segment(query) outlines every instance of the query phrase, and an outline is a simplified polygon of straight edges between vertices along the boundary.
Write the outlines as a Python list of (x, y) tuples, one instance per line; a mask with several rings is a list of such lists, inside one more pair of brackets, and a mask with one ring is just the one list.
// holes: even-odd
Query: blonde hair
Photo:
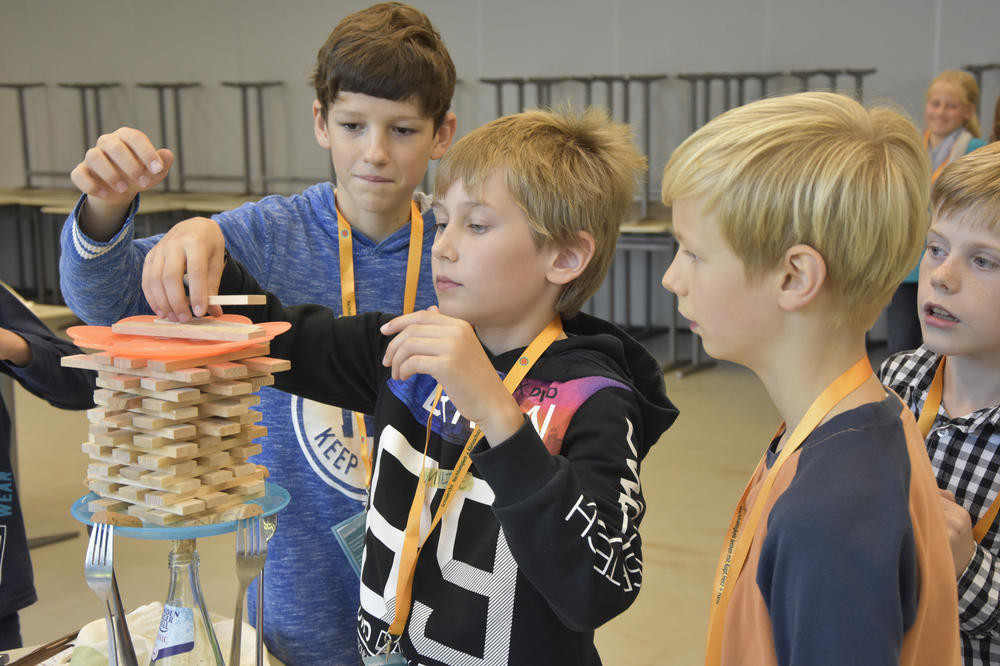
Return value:
[(663, 202), (670, 206), (674, 200), (703, 197), (706, 211), (713, 213), (731, 249), (744, 262), (746, 274), (751, 280), (777, 265), (790, 247), (805, 243), (820, 252), (827, 266), (826, 287), (835, 297), (840, 309), (830, 314), (834, 323), (872, 324), (902, 279), (916, 263), (927, 231), (930, 184), (929, 160), (916, 127), (902, 113), (883, 107), (867, 110), (852, 99), (839, 94), (811, 92), (757, 101), (722, 114), (697, 131), (676, 149), (666, 166), (662, 183)]
[(937, 179), (932, 189), (931, 204), (935, 216), (961, 215), (977, 225), (995, 232), (1000, 232), (1000, 143), (995, 142), (974, 151), (950, 163)]
[(940, 83), (948, 86), (957, 93), (962, 103), (970, 109), (970, 114), (962, 126), (978, 139), (981, 134), (977, 114), (977, 108), (979, 100), (979, 87), (973, 75), (963, 70), (946, 70), (937, 75), (928, 87), (925, 95), (925, 99), (929, 98), (933, 87)]
[(549, 243), (561, 248), (577, 245), (580, 230), (589, 233), (595, 241), (594, 255), (582, 273), (563, 289), (556, 306), (563, 316), (571, 318), (602, 283), (612, 260), (620, 227), (630, 211), (637, 178), (645, 168), (646, 161), (634, 144), (629, 126), (613, 122), (605, 111), (591, 108), (578, 115), (568, 109), (534, 110), (499, 118), (467, 134), (446, 152), (437, 169), (434, 192), (436, 197), (441, 198), (453, 183), (460, 182), (470, 194), (477, 195), (488, 178), (495, 174), (501, 176), (510, 195), (526, 214), (536, 245), (540, 248)]

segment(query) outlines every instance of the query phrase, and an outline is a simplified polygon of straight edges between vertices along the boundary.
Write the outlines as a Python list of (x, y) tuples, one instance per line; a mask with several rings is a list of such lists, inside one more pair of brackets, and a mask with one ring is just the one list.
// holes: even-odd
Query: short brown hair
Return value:
[(968, 214), (968, 218), (976, 224), (1000, 234), (1000, 142), (994, 142), (953, 161), (944, 169), (934, 185), (931, 196), (932, 210), (935, 216), (955, 216)]
[(477, 194), (489, 176), (500, 175), (510, 195), (527, 215), (537, 247), (552, 243), (557, 247), (568, 247), (578, 242), (578, 232), (585, 231), (594, 238), (594, 255), (582, 273), (562, 290), (556, 308), (565, 317), (572, 317), (602, 283), (613, 257), (621, 224), (630, 212), (637, 178), (644, 170), (646, 161), (634, 144), (629, 126), (613, 122), (605, 111), (591, 108), (579, 115), (569, 110), (534, 110), (499, 118), (467, 134), (445, 153), (436, 173), (435, 197), (441, 198), (453, 183), (460, 182), (470, 194)]
[(398, 2), (383, 2), (349, 15), (336, 26), (318, 52), (316, 66), (310, 79), (325, 115), (340, 92), (359, 93), (395, 101), (416, 98), (426, 116), (433, 119), (436, 129), (443, 122), (450, 106), (456, 79), (455, 67), (440, 35), (422, 11)]
[(822, 255), (827, 267), (826, 284), (839, 306), (830, 316), (835, 323), (857, 323), (869, 328), (904, 277), (917, 262), (927, 232), (930, 185), (929, 157), (916, 128), (902, 113), (883, 106), (867, 110), (856, 101), (840, 94), (812, 92), (760, 100), (731, 110), (710, 121), (677, 148), (666, 165), (662, 183), (662, 199), (667, 206), (677, 199), (704, 197), (707, 212), (713, 213), (730, 247), (743, 262), (748, 278), (758, 277), (778, 264), (787, 250), (797, 244), (810, 245)]

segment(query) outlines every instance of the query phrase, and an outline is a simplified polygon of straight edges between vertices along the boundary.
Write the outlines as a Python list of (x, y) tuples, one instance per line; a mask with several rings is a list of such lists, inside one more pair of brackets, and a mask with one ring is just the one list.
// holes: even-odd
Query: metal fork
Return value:
[(113, 540), (113, 526), (98, 523), (93, 526), (90, 536), (85, 561), (85, 575), (88, 586), (105, 603), (105, 615), (108, 640), (108, 654), (109, 666), (118, 666), (117, 657), (118, 649), (114, 626), (111, 602), (112, 580)]
[(85, 561), (85, 574), (88, 585), (105, 603), (109, 653), (109, 665), (120, 666), (137, 666), (137, 660), (129, 632), (125, 615), (113, 569), (113, 548), (114, 534), (112, 525), (96, 523), (92, 529)]
[[(264, 600), (263, 596), (264, 584), (264, 570), (262, 569), (258, 577), (257, 582), (256, 645), (256, 666), (263, 666), (263, 644), (264, 640), (263, 627), (263, 612)], [(266, 545), (272, 539), (277, 527), (277, 512), (270, 515), (262, 517), (262, 528)]]
[(239, 589), (233, 621), (233, 633), (229, 661), (229, 666), (238, 666), (240, 662), (241, 650), (242, 618), (245, 597), (249, 583), (261, 573), (266, 557), (267, 543), (263, 536), (260, 515), (252, 518), (240, 519), (237, 524), (236, 535), (236, 566), (239, 583)]

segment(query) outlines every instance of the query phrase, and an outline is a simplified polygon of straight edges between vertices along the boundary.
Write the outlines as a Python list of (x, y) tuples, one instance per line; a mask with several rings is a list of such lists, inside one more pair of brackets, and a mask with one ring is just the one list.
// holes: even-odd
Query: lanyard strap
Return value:
[[(949, 163), (951, 159), (947, 159), (931, 174), (931, 182), (933, 185), (942, 171)], [(929, 130), (924, 130), (924, 144), (926, 149), (930, 150), (930, 134)]]
[[(943, 391), (944, 369), (946, 357), (942, 356), (928, 390), (918, 423), (918, 427), (922, 435), (926, 439), (934, 423), (940, 408)], [(981, 543), (1000, 511), (1000, 493), (999, 492), (989, 507), (976, 523), (973, 528), (973, 535), (976, 542)]]
[[(337, 206), (337, 212), (340, 280), (341, 286), (342, 315), (357, 315), (355, 288), (352, 233), (350, 224)], [(415, 201), (411, 201), (410, 233), (404, 294), (403, 315), (414, 311), (417, 287), (419, 276), (423, 237), (423, 217)], [(366, 488), (371, 484), (372, 465), (367, 443), (367, 433), (363, 414), (355, 412), (354, 417), (361, 444), (361, 456), (366, 468)]]
[[(442, 393), (442, 386), (438, 383), (428, 417), (424, 450), (417, 487), (408, 517), (400, 560), (396, 594), (394, 620), (388, 630), (390, 634), (398, 638), (404, 631), (411, 607), (413, 579), (417, 560), (424, 544), (439, 522), (454, 498), (471, 464), (470, 452), (483, 436), (478, 425), (469, 437), (457, 461), (444, 490), (438, 507), (426, 535), (420, 540), (420, 524), (424, 506), (427, 481), (425, 473), (426, 457), (434, 412)], [(511, 395), (534, 364), (551, 343), (561, 335), (563, 330), (560, 318), (557, 314), (550, 323), (535, 337), (504, 378), (503, 384)]]
[[(723, 632), (726, 612), (732, 591), (744, 565), (760, 518), (780, 469), (802, 443), (838, 403), (859, 387), (872, 376), (871, 366), (866, 355), (828, 386), (812, 404), (793, 431), (777, 459), (762, 481), (760, 490), (745, 524), (743, 520), (746, 513), (746, 502), (752, 483), (765, 464), (766, 452), (743, 492), (727, 531), (727, 542), (720, 557), (716, 573), (709, 627), (706, 665), (713, 666), (720, 663)], [(781, 433), (785, 426), (783, 423), (777, 433)]]

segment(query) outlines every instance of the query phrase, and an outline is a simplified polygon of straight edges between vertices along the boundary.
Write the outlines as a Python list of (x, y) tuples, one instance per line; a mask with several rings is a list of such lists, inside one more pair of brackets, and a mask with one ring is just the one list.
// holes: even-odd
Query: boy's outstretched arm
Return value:
[(8, 290), (0, 287), (0, 371), (11, 376), (29, 391), (59, 408), (72, 409), (85, 409), (93, 406), (93, 393), (96, 375), (91, 371), (60, 367), (60, 360), (65, 355), (82, 353), (80, 349), (71, 343), (56, 336), (26, 307)]
[(415, 374), (429, 374), (439, 382), (456, 409), (466, 418), (480, 427), (488, 443), (499, 443), (513, 435), (523, 424), (523, 414), (513, 398), (504, 386), (487, 356), (473, 328), (468, 322), (441, 314), (435, 305), (425, 311), (420, 311), (397, 317), (385, 324), (380, 331), (386, 336), (395, 336), (388, 345), (383, 364), (392, 368), (393, 379), (404, 380)]
[(72, 182), (87, 198), (80, 214), (79, 222), (82, 231), (95, 240), (106, 241), (112, 238), (124, 224), (131, 203), (137, 194), (158, 185), (166, 176), (174, 160), (173, 153), (168, 149), (157, 149), (143, 132), (132, 128), (122, 127), (114, 132), (100, 136), (95, 146), (88, 150), (83, 161), (74, 168), (70, 175)]

